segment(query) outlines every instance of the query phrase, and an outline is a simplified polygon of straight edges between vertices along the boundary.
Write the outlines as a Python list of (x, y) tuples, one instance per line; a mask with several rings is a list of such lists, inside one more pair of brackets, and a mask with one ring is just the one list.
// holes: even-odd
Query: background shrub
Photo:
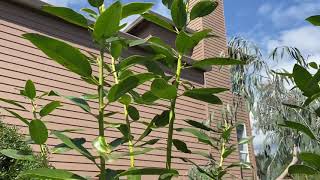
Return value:
[[(0, 180), (7, 180), (16, 179), (17, 176), (21, 171), (33, 169), (41, 167), (47, 166), (44, 162), (42, 158), (38, 156), (36, 158), (40, 160), (33, 162), (18, 160), (13, 159), (0, 154)], [(25, 142), (25, 137), (17, 131), (19, 129), (14, 126), (9, 125), (5, 124), (1, 119), (0, 121), (0, 150), (5, 149), (14, 149), (23, 151), (27, 153), (32, 153), (32, 150), (30, 145)]]

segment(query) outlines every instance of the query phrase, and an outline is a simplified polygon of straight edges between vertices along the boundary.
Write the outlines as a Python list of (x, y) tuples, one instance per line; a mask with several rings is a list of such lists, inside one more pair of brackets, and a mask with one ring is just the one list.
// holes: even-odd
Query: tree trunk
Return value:
[(298, 156), (297, 158), (298, 152), (298, 148), (294, 143), (293, 150), (293, 154), (292, 152), (293, 156), (292, 161), (290, 163), (286, 168), (280, 175), (280, 176), (277, 177), (276, 180), (281, 180), (286, 179), (284, 178), (288, 175), (288, 171), (289, 167), (297, 163), (298, 161)]

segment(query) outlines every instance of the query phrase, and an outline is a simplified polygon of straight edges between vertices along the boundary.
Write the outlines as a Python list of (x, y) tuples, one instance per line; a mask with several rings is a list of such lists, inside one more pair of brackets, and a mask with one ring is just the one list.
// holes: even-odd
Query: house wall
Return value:
[[(64, 95), (80, 96), (86, 93), (96, 93), (96, 88), (84, 82), (77, 76), (67, 71), (61, 66), (51, 61), (28, 41), (22, 38), (22, 34), (32, 32), (43, 34), (63, 40), (75, 46), (85, 53), (89, 52), (97, 55), (98, 51), (94, 46), (87, 31), (58, 19), (28, 8), (8, 2), (0, 1), (0, 97), (17, 100), (30, 110), (31, 108), (27, 101), (19, 96), (19, 89), (23, 88), (26, 80), (31, 79), (33, 80), (39, 93), (52, 90), (57, 91)], [(55, 111), (45, 119), (50, 130), (58, 130), (79, 128), (84, 130), (67, 134), (74, 138), (84, 137), (89, 141), (85, 145), (90, 151), (94, 151), (90, 142), (95, 138), (98, 132), (96, 120), (92, 117), (70, 102), (60, 98), (64, 106)], [(210, 40), (202, 42), (194, 51), (193, 55), (194, 59), (201, 59), (212, 55), (216, 56), (226, 49), (225, 31), (223, 13), (223, 6), (221, 5), (216, 15), (210, 16), (214, 21), (199, 18), (195, 29), (213, 26), (222, 38), (218, 40)], [(182, 120), (189, 119), (204, 121), (213, 110), (218, 118), (222, 106), (209, 106), (205, 103), (186, 97), (181, 97), (177, 102), (176, 127), (189, 127)], [(56, 167), (70, 170), (80, 174), (95, 177), (99, 171), (94, 165), (76, 152), (72, 151), (63, 154), (50, 156), (50, 162)], [(193, 82), (199, 87), (212, 86), (230, 87), (230, 75), (227, 68), (220, 71), (214, 68), (212, 72), (205, 73), (205, 83), (201, 78), (198, 72), (185, 73), (184, 77), (192, 77)], [(165, 167), (165, 150), (156, 150), (141, 156), (137, 156), (136, 167)], [(182, 140), (187, 143), (190, 149), (196, 151), (209, 151), (208, 147), (198, 142), (196, 138), (185, 134), (175, 133), (174, 137)], [(136, 106), (140, 111), (141, 120), (150, 121), (156, 114), (160, 114), (165, 108), (161, 106), (150, 107), (142, 106)], [(191, 166), (178, 159), (173, 159), (173, 168), (179, 169), (180, 175), (179, 179), (187, 179), (187, 173)], [(161, 138), (157, 146), (165, 148), (167, 134), (165, 129), (158, 129), (151, 133), (147, 140), (155, 138)], [(21, 127), (21, 131), (27, 134), (27, 129), (16, 119), (1, 109), (5, 122)], [(120, 160), (109, 164), (107, 168), (118, 169), (126, 169), (129, 165), (129, 158), (121, 158)], [(0, 106), (14, 110), (26, 118), (32, 118), (32, 114), (0, 102)], [(112, 129), (106, 129), (106, 134), (109, 142), (122, 135), (117, 131)], [(136, 137), (143, 132), (144, 127), (137, 123), (132, 125), (133, 133)], [(207, 164), (206, 160), (199, 156), (190, 155), (187, 157), (200, 164)], [(51, 147), (62, 142), (51, 135), (47, 144)], [(107, 121), (121, 122), (123, 118), (122, 113), (112, 117)], [(122, 108), (121, 104), (113, 104), (108, 110), (121, 112)], [(98, 103), (89, 101), (93, 113), (97, 113)], [(221, 96), (224, 101), (230, 102), (232, 94), (226, 93)], [(241, 121), (249, 122), (247, 113), (243, 111), (240, 116)], [(149, 89), (150, 84), (139, 86), (138, 91), (143, 92)], [(239, 160), (238, 154), (234, 153), (228, 162), (235, 162)], [(39, 102), (39, 107), (46, 104), (53, 98), (46, 98)], [(185, 157), (175, 149), (172, 156), (179, 157)], [(139, 72), (146, 71), (141, 67), (135, 67), (134, 71)], [(233, 174), (240, 175), (239, 169), (234, 169)], [(160, 101), (161, 105), (168, 105), (167, 101)], [(237, 141), (235, 131), (233, 137), (233, 142)], [(109, 55), (106, 54), (106, 61), (110, 61)], [(249, 171), (246, 177), (252, 177)], [(35, 150), (39, 150), (38, 146), (34, 146)], [(248, 133), (250, 128), (247, 122)], [(213, 150), (213, 155), (218, 155)], [(97, 72), (96, 66), (93, 72)], [(112, 82), (111, 78), (107, 81)]]

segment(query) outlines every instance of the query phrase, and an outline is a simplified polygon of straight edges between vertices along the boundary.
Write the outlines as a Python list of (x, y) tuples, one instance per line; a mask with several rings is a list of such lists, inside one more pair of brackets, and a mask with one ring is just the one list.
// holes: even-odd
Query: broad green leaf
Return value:
[(23, 109), (27, 109), (25, 107), (17, 103), (16, 101), (7, 99), (0, 98), (0, 101), (2, 101), (15, 106)]
[(53, 134), (59, 139), (66, 145), (71, 148), (75, 150), (86, 157), (90, 160), (94, 162), (94, 158), (86, 148), (85, 148), (80, 144), (76, 144), (72, 139), (60, 132), (56, 131), (55, 131), (51, 134)]
[[(57, 154), (64, 153), (73, 149), (71, 148), (65, 144), (63, 143), (60, 144), (56, 145), (53, 149), (52, 147), (51, 153)], [(86, 141), (86, 139), (82, 138), (75, 138), (70, 140), (75, 144), (82, 146)]]
[(152, 121), (154, 122), (155, 127), (164, 127), (169, 124), (170, 118), (170, 111), (168, 110), (163, 111), (160, 115), (156, 115)]
[(185, 96), (198, 100), (213, 104), (222, 104), (222, 101), (216, 96), (212, 94), (214, 93), (208, 93), (204, 91), (203, 91), (200, 89), (193, 89), (191, 90), (186, 91), (182, 94)]
[(127, 78), (121, 81), (117, 84), (113, 86), (112, 87), (109, 92), (108, 94), (108, 98), (109, 102), (114, 102), (127, 93), (133, 89), (147, 81), (148, 81), (154, 78), (154, 75), (150, 73), (143, 73), (141, 74), (130, 76)]
[(178, 35), (177, 36), (175, 43), (177, 51), (181, 54), (184, 54), (189, 53), (192, 48), (196, 45), (190, 35), (189, 35), (184, 31), (180, 31)]
[(196, 129), (190, 128), (177, 128), (176, 131), (181, 132), (186, 132), (191, 134), (197, 137), (199, 141), (210, 145), (213, 146), (212, 141), (211, 143), (211, 138), (206, 134), (205, 133), (200, 131)]
[(190, 20), (193, 20), (199, 17), (202, 17), (208, 15), (214, 11), (218, 5), (218, 2), (211, 0), (203, 0), (199, 2), (198, 2), (192, 9), (190, 13)]
[(297, 87), (303, 92), (308, 91), (307, 87), (308, 85), (308, 81), (312, 79), (312, 75), (304, 68), (301, 66), (297, 64), (294, 67), (293, 71), (293, 75), (294, 81)]
[(67, 99), (68, 99), (81, 108), (85, 111), (88, 112), (92, 111), (91, 110), (89, 105), (85, 99), (80, 98), (72, 96), (62, 96), (65, 97)]
[(124, 71), (131, 67), (135, 65), (141, 65), (145, 66), (148, 70), (149, 72), (153, 72), (156, 74), (160, 75), (164, 75), (163, 71), (155, 69), (156, 68), (161, 68), (156, 63), (157, 60), (164, 58), (165, 57), (161, 55), (153, 56), (147, 56), (133, 55), (121, 61), (120, 62), (117, 66), (116, 69), (119, 71)]
[(100, 40), (103, 38), (108, 38), (114, 35), (118, 32), (121, 18), (122, 10), (122, 6), (120, 2), (121, 1), (117, 1), (111, 5), (100, 15), (95, 24), (93, 34), (96, 40)]
[(11, 111), (12, 110), (5, 109), (5, 110), (13, 115), (24, 123), (29, 126), (29, 121), (25, 118), (21, 116), (15, 112)]
[(35, 161), (35, 159), (33, 155), (22, 151), (20, 151), (13, 149), (2, 149), (1, 151), (0, 149), (0, 153), (10, 158), (18, 160)]
[(124, 95), (118, 100), (120, 103), (126, 105), (124, 106), (128, 106), (132, 101), (132, 99), (130, 95), (126, 94)]
[(77, 25), (82, 27), (87, 28), (88, 23), (86, 18), (82, 15), (69, 8), (63, 7), (44, 6), (43, 6), (43, 11), (44, 11), (60, 18), (66, 21)]
[(122, 45), (120, 41), (115, 41), (111, 42), (110, 52), (112, 57), (116, 59), (117, 59), (121, 56), (122, 50)]
[(36, 96), (36, 89), (34, 83), (30, 80), (28, 80), (25, 85), (24, 91), (24, 95), (28, 97), (29, 99), (33, 100)]
[(285, 124), (283, 125), (281, 125), (298, 131), (299, 131), (304, 133), (310, 137), (312, 139), (316, 139), (315, 135), (314, 134), (310, 128), (300, 123), (291, 121), (284, 121)]
[(127, 110), (128, 110), (128, 114), (130, 118), (134, 121), (135, 121), (139, 120), (140, 116), (139, 112), (135, 107), (130, 105)]
[(153, 145), (157, 143), (160, 139), (152, 139), (142, 144), (137, 146), (138, 147), (142, 147), (146, 145)]
[(61, 105), (59, 101), (54, 101), (52, 102), (51, 102), (43, 107), (40, 111), (39, 113), (41, 117), (43, 117), (49, 114), (55, 110), (56, 108), (61, 107)]
[(93, 10), (89, 8), (84, 8), (80, 9), (80, 10), (89, 14), (93, 16), (94, 17), (96, 17), (98, 15), (97, 12), (96, 12)]
[(171, 174), (175, 176), (177, 176), (179, 175), (178, 171), (173, 169), (157, 168), (143, 168), (139, 169), (130, 169), (117, 175), (117, 177), (125, 176), (130, 175), (156, 175)]
[(171, 7), (173, 0), (162, 0), (162, 4), (164, 5), (169, 9), (171, 9)]
[(36, 46), (44, 53), (53, 60), (65, 67), (69, 70), (81, 76), (86, 77), (91, 77), (92, 71), (90, 64), (87, 57), (79, 51), (79, 49), (73, 47), (64, 42), (44, 36), (39, 34), (30, 33), (28, 34), (24, 34), (23, 37), (27, 39), (33, 43)]
[(148, 91), (144, 93), (144, 95), (143, 93), (141, 97), (144, 102), (148, 103), (152, 103), (159, 99), (158, 97), (154, 95), (151, 91)]
[(318, 64), (315, 62), (311, 62), (307, 64), (314, 69), (316, 69), (317, 71), (318, 67)]
[(31, 137), (31, 139), (36, 143), (34, 144), (39, 144), (39, 145), (43, 144), (47, 141), (48, 137), (48, 130), (45, 124), (40, 120), (32, 120), (29, 125), (29, 133)]
[(103, 6), (104, 0), (88, 0), (89, 4), (94, 7), (100, 7), (102, 4)]
[(160, 17), (154, 14), (149, 13), (146, 13), (142, 14), (142, 17), (148, 21), (149, 21), (158, 25), (170, 31), (175, 32), (174, 28), (173, 28), (172, 24), (171, 24), (167, 21)]
[(178, 29), (181, 29), (186, 26), (187, 20), (186, 4), (185, 4), (184, 0), (173, 0), (173, 2), (171, 8), (171, 16), (174, 23)]
[(315, 26), (320, 26), (320, 15), (314, 15), (316, 16), (311, 16), (306, 19), (306, 20)]
[(123, 6), (122, 11), (122, 18), (125, 18), (132, 15), (140, 14), (144, 13), (149, 10), (150, 10), (153, 5), (152, 3), (132, 2), (134, 3), (130, 3)]
[(84, 94), (82, 97), (82, 98), (87, 100), (90, 99), (98, 99), (99, 95), (98, 97), (98, 94)]
[(95, 147), (95, 149), (100, 153), (98, 154), (105, 155), (111, 153), (111, 149), (112, 150), (110, 146), (107, 143), (104, 137), (100, 136), (98, 136), (92, 143), (93, 147)]
[(312, 167), (305, 165), (298, 164), (290, 166), (288, 170), (289, 174), (299, 174), (310, 175), (319, 174), (320, 172), (315, 169)]
[(167, 99), (172, 99), (176, 97), (177, 95), (177, 88), (173, 85), (169, 85), (166, 80), (162, 79), (163, 78), (158, 78), (153, 81), (151, 85), (151, 93), (160, 98)]
[(198, 68), (202, 68), (209, 67), (213, 65), (243, 65), (246, 63), (244, 62), (239, 60), (228, 58), (223, 58), (219, 57), (217, 58), (210, 58), (198, 61), (192, 64), (192, 66)]
[(57, 169), (40, 168), (36, 169), (35, 169), (24, 171), (18, 175), (21, 178), (31, 177), (33, 179), (46, 179), (65, 180), (86, 180), (86, 178), (84, 178), (71, 172), (65, 170)]
[(305, 163), (314, 167), (320, 171), (320, 155), (314, 153), (306, 152), (303, 152), (299, 153), (299, 159), (303, 161)]
[(185, 122), (194, 127), (199, 128), (203, 130), (208, 131), (216, 132), (217, 131), (199, 122), (191, 120), (185, 120)]
[(172, 141), (174, 146), (176, 147), (176, 149), (184, 153), (191, 153), (191, 152), (188, 148), (186, 144), (187, 143), (185, 143), (182, 141), (177, 139), (173, 139)]
[(130, 76), (133, 76), (134, 74), (131, 70), (127, 69), (123, 71), (121, 71), (118, 73), (118, 77), (119, 81), (123, 80)]

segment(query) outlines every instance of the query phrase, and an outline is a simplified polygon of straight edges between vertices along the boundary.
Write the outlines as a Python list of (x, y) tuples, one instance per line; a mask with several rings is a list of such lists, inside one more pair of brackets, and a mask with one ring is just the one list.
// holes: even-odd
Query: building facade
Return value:
[[(19, 89), (23, 88), (26, 80), (31, 79), (35, 84), (38, 91), (43, 92), (53, 90), (57, 91), (64, 95), (80, 96), (87, 93), (95, 93), (96, 89), (72, 74), (59, 65), (49, 60), (47, 56), (22, 37), (23, 33), (39, 33), (68, 42), (82, 51), (98, 55), (98, 51), (93, 44), (88, 31), (40, 11), (40, 7), (45, 4), (38, 0), (10, 0), (0, 2), (0, 97), (17, 100), (28, 108), (31, 108), (19, 94)], [(97, 135), (97, 123), (95, 119), (67, 100), (60, 99), (64, 105), (45, 119), (50, 130), (77, 129), (84, 129), (81, 131), (67, 134), (73, 138), (85, 137), (87, 141), (84, 146), (92, 151), (91, 142)], [(184, 61), (190, 62), (209, 57), (225, 54), (227, 42), (222, 0), (221, 0), (217, 10), (209, 16), (198, 19), (188, 27), (195, 30), (210, 28), (221, 38), (213, 38), (202, 41)], [(216, 126), (220, 118), (221, 106), (215, 106), (186, 97), (182, 97), (177, 102), (177, 116), (176, 127), (187, 127), (183, 120), (188, 119), (204, 121), (214, 112), (215, 116), (212, 126)], [(229, 68), (213, 69), (193, 69), (183, 72), (183, 78), (194, 83), (199, 87), (231, 87)], [(61, 154), (55, 154), (50, 157), (50, 163), (57, 168), (67, 169), (83, 175), (93, 177), (97, 175), (99, 170), (88, 160), (74, 151)], [(152, 35), (158, 36), (170, 44), (174, 42), (174, 34), (158, 26), (140, 18), (122, 33), (123, 36), (131, 38), (144, 38)], [(136, 167), (165, 167), (165, 150), (154, 150), (145, 155), (136, 157)], [(253, 163), (255, 168), (255, 160), (252, 145), (244, 147), (239, 147), (239, 150), (233, 153), (231, 158), (226, 159), (227, 164), (238, 162), (242, 159)], [(251, 136), (251, 130), (248, 113), (241, 106), (237, 121), (243, 122), (243, 128), (232, 133), (233, 143), (237, 143), (237, 136)], [(211, 151), (214, 157), (218, 158), (217, 152), (198, 142), (196, 138), (186, 134), (175, 133), (175, 138), (183, 139), (191, 150), (204, 151)], [(160, 114), (165, 108), (160, 106), (156, 107), (136, 106), (140, 111), (141, 118), (147, 121), (152, 119), (156, 114)], [(180, 171), (180, 179), (186, 179), (191, 165), (174, 158), (172, 167)], [(254, 170), (242, 170), (238, 168), (234, 168), (231, 173), (238, 179), (254, 179)], [(158, 147), (165, 147), (167, 135), (165, 129), (158, 129), (150, 134), (149, 138), (160, 138)], [(26, 133), (27, 129), (18, 120), (1, 109), (5, 122), (16, 125), (21, 128), (21, 131)], [(108, 168), (117, 169), (126, 169), (129, 164), (129, 158), (123, 158), (108, 165)], [(112, 129), (106, 129), (106, 134), (109, 141), (121, 136), (120, 132)], [(27, 118), (32, 118), (31, 114), (7, 105), (0, 102), (0, 107), (6, 107), (15, 111)], [(232, 102), (232, 95), (229, 91), (220, 96), (225, 104)], [(207, 160), (195, 155), (187, 155), (191, 159), (200, 164), (207, 164)], [(144, 126), (133, 124), (133, 134), (139, 135), (143, 132)], [(62, 142), (51, 135), (47, 145), (51, 147)], [(121, 112), (122, 106), (115, 104), (109, 110)], [(145, 53), (140, 49), (131, 49), (126, 54)], [(122, 114), (112, 116), (114, 122), (122, 121)], [(90, 105), (93, 111), (97, 111), (98, 104), (90, 100)], [(181, 158), (185, 155), (174, 149), (173, 156)], [(142, 85), (137, 90), (141, 92), (146, 91), (150, 86)], [(140, 72), (146, 70), (141, 67), (135, 67), (133, 71)], [(39, 106), (47, 104), (49, 99), (45, 99), (39, 102)], [(191, 0), (191, 6), (199, 0)], [(106, 53), (106, 60), (110, 61), (109, 57)], [(38, 146), (34, 146), (35, 150), (39, 151)], [(167, 102), (159, 102), (164, 104)]]

